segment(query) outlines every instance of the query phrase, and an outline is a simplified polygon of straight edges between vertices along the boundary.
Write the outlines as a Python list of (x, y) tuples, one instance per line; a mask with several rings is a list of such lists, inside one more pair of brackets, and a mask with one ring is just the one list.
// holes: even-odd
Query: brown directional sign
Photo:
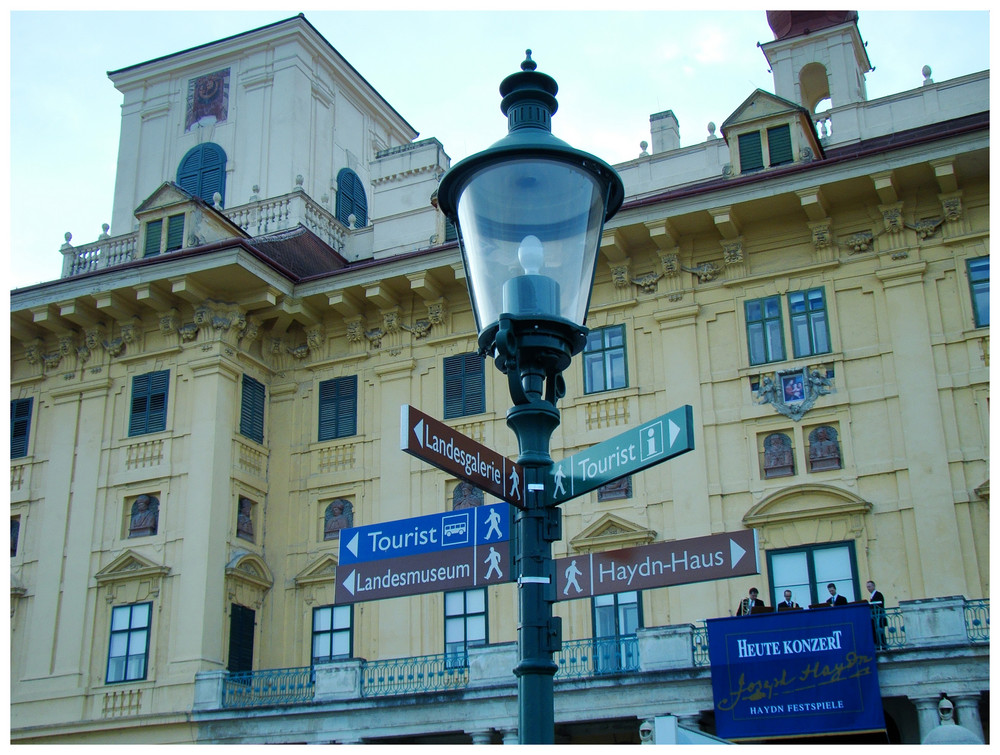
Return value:
[(556, 559), (557, 600), (569, 600), (607, 594), (750, 575), (760, 573), (756, 530), (745, 530), (734, 533), (726, 533), (671, 542), (665, 542), (608, 552), (585, 554)]
[(469, 589), (490, 584), (504, 583), (514, 580), (510, 560), (510, 542), (505, 541), (487, 545), (480, 545), (351, 564), (338, 569), (334, 603), (345, 604), (433, 592)]
[(437, 420), (408, 405), (403, 405), (401, 413), (401, 449), (515, 506), (523, 507), (524, 495), (524, 469), (516, 463)]

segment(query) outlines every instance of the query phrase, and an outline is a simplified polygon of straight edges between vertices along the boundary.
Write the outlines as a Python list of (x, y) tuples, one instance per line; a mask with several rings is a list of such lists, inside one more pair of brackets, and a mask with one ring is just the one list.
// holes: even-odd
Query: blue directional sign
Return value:
[(692, 406), (685, 405), (655, 419), (553, 464), (545, 483), (546, 494), (552, 503), (557, 504), (591, 491), (625, 476), (642, 470), (694, 449)]
[(339, 564), (343, 566), (349, 564), (398, 558), (509, 541), (511, 526), (511, 507), (505, 501), (471, 508), (345, 529), (340, 532)]

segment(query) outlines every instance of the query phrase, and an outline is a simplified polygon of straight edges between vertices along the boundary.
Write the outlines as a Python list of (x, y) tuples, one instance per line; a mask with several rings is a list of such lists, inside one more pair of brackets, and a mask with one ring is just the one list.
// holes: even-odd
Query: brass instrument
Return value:
[(743, 616), (745, 615), (749, 615), (750, 611), (749, 602), (749, 598), (744, 598), (741, 603), (741, 609), (739, 615)]

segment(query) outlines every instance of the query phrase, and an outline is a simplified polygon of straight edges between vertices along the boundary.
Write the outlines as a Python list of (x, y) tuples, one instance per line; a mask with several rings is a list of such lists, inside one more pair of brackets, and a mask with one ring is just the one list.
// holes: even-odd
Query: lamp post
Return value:
[(555, 402), (566, 393), (562, 373), (587, 342), (585, 322), (603, 225), (620, 207), (624, 196), (623, 183), (612, 167), (600, 159), (572, 147), (551, 134), (551, 118), (557, 108), (555, 79), (537, 71), (529, 49), (520, 71), (503, 79), (501, 111), (508, 117), (508, 135), (485, 150), (456, 163), (442, 179), (438, 193), (439, 207), (457, 226), (469, 290), (477, 323), (480, 354), (493, 356), (497, 368), (507, 376), (513, 406), (507, 411), (507, 423), (517, 436), (520, 454), (517, 462), (525, 469), (525, 502), (516, 512), (513, 536), (519, 595), (518, 661), (519, 741), (523, 744), (551, 744), (554, 738), (553, 653), (561, 648), (561, 623), (552, 613), (556, 583), (550, 543), (561, 539), (561, 512), (551, 502), (544, 485), (552, 460), (549, 451), (550, 437), (561, 419)]

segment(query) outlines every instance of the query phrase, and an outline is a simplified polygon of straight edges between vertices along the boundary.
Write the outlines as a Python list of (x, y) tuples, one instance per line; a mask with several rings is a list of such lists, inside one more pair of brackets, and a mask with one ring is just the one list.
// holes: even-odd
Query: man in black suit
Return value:
[(751, 615), (753, 607), (762, 607), (765, 605), (763, 601), (758, 599), (758, 591), (756, 587), (751, 587), (748, 593), (748, 598), (743, 599), (737, 610), (737, 616)]
[(874, 582), (870, 580), (865, 584), (869, 594), (867, 601), (870, 604), (872, 615), (873, 637), (878, 649), (884, 649), (886, 645), (885, 628), (888, 622), (885, 614), (884, 605), (884, 596), (877, 590)]
[(784, 599), (778, 606), (779, 610), (785, 610), (793, 608), (799, 608), (798, 604), (792, 600), (792, 592), (787, 589), (784, 592)]
[(827, 587), (831, 597), (825, 602), (832, 606), (841, 605), (846, 605), (848, 602), (844, 596), (837, 594), (837, 589), (835, 583), (829, 583)]

